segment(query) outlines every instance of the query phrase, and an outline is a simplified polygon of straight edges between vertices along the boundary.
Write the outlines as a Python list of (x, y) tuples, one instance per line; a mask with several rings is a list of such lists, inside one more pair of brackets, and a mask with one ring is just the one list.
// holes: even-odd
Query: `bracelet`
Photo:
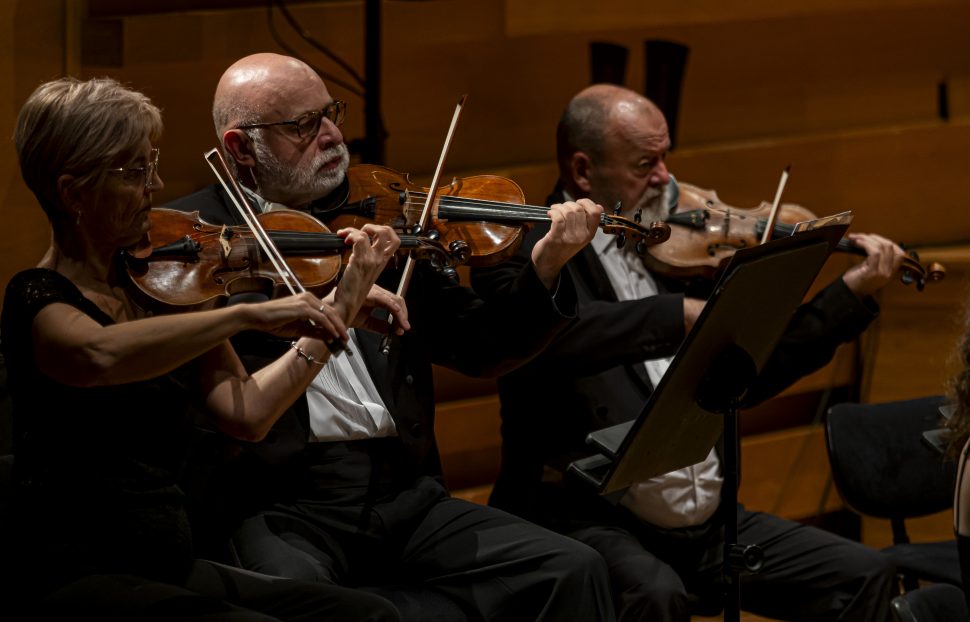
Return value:
[(298, 356), (306, 361), (307, 365), (315, 364), (323, 366), (327, 363), (323, 362), (317, 361), (315, 357), (305, 351), (298, 345), (296, 341), (292, 341), (290, 345), (293, 350), (295, 350)]

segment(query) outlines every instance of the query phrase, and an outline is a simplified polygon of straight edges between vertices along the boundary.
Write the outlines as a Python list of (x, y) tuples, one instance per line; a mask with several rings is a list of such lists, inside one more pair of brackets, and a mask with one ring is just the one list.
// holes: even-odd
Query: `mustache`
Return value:
[(335, 160), (340, 160), (342, 161), (349, 160), (349, 153), (345, 144), (342, 143), (317, 154), (313, 162), (313, 169), (316, 170), (328, 163)]

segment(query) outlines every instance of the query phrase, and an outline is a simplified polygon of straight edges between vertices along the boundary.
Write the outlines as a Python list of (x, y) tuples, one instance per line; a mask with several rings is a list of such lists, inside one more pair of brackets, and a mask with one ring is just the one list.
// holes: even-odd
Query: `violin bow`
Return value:
[(790, 172), (791, 165), (789, 163), (783, 171), (766, 224), (762, 237), (759, 243), (763, 244), (770, 240), (772, 235), (777, 217), (780, 204), (780, 200)]
[[(305, 292), (306, 290), (256, 216), (255, 212), (233, 176), (219, 150), (214, 148), (204, 154), (204, 158), (227, 193), (231, 201), (253, 234), (259, 245), (281, 277), (284, 283), (292, 295)], [(338, 341), (324, 342), (333, 354), (345, 350), (345, 346)], [(310, 324), (315, 325), (311, 319)]]
[[(439, 182), (445, 161), (464, 105), (469, 95), (465, 94), (460, 97), (455, 109), (431, 183), (421, 214), (411, 234), (420, 235), (423, 231), (426, 225), (437, 195)], [(396, 294), (403, 298), (405, 295), (414, 271), (415, 262), (411, 254), (408, 254)], [(380, 351), (387, 356), (390, 350), (390, 332), (381, 339)], [(388, 321), (393, 325), (393, 316)]]

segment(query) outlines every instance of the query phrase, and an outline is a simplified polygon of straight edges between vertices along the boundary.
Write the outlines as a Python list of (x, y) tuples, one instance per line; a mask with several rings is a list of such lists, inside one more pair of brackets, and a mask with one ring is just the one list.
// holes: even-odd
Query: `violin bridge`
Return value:
[(223, 259), (228, 259), (231, 252), (231, 244), (229, 243), (229, 239), (232, 235), (231, 230), (225, 225), (223, 225), (219, 237), (220, 244), (222, 251)]

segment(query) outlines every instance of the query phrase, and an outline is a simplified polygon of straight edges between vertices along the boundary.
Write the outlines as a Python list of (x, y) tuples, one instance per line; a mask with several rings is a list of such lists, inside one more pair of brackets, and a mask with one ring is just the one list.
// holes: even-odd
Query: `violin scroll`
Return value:
[(938, 262), (932, 262), (925, 267), (920, 262), (918, 254), (913, 250), (908, 250), (899, 269), (901, 283), (908, 285), (915, 284), (917, 291), (923, 291), (927, 281), (932, 282), (937, 282), (944, 279), (946, 270), (944, 266)]
[(622, 248), (628, 239), (635, 242), (638, 255), (643, 256), (647, 251), (648, 247), (664, 243), (670, 238), (671, 228), (666, 222), (658, 221), (652, 222), (649, 227), (645, 227), (639, 223), (622, 216), (604, 214), (601, 220), (600, 228), (606, 233), (618, 236), (616, 242), (618, 247)]

